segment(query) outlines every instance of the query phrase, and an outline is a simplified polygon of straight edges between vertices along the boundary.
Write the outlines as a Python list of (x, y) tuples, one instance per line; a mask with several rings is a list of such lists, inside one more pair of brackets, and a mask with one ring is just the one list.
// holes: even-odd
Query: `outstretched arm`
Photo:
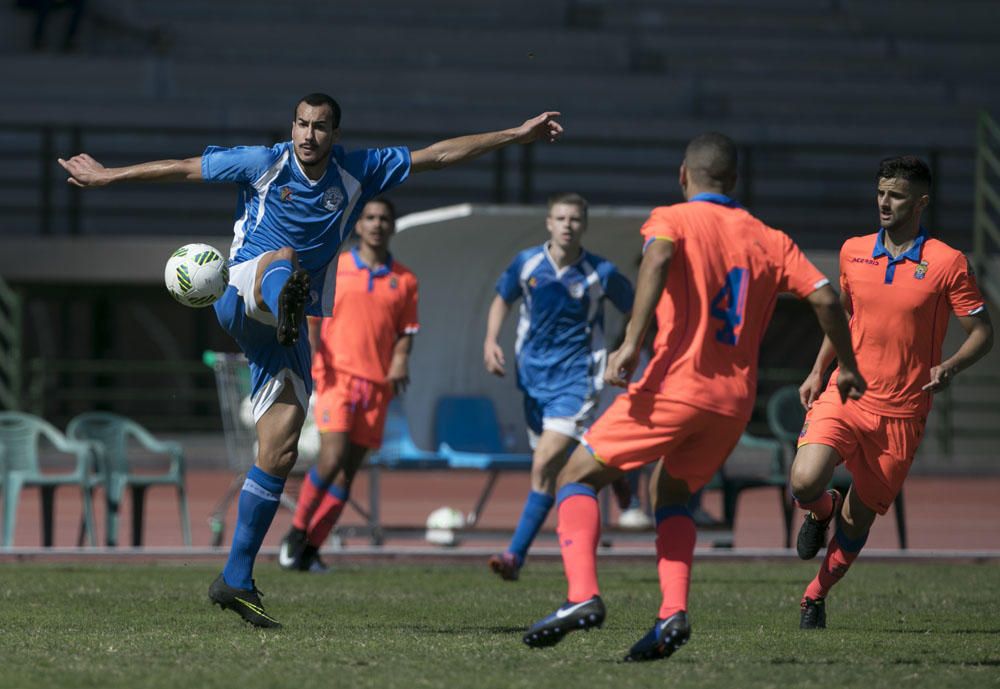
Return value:
[(201, 156), (180, 160), (162, 160), (149, 162), (118, 168), (107, 168), (84, 152), (67, 160), (59, 158), (58, 162), (69, 174), (68, 183), (81, 188), (98, 187), (121, 181), (162, 181), (167, 182), (190, 181), (198, 181), (202, 179), (201, 164)]
[(605, 383), (621, 387), (627, 386), (638, 364), (643, 339), (652, 320), (666, 280), (669, 266), (674, 254), (675, 248), (673, 240), (657, 239), (649, 244), (643, 256), (638, 273), (636, 290), (631, 317), (626, 327), (624, 339), (619, 348), (609, 355), (605, 376)]
[(560, 112), (544, 112), (536, 117), (528, 120), (518, 127), (499, 131), (458, 137), (441, 141), (411, 153), (411, 163), (410, 172), (414, 173), (438, 169), (469, 160), (484, 154), (511, 144), (526, 144), (541, 139), (553, 142), (562, 134), (563, 128), (555, 119), (560, 116)]
[(968, 335), (965, 341), (957, 352), (939, 365), (931, 368), (930, 375), (930, 382), (923, 386), (923, 390), (937, 392), (947, 387), (954, 376), (977, 361), (991, 350), (993, 342), (993, 327), (988, 313), (985, 309), (974, 315), (958, 317), (959, 322)]
[[(811, 293), (807, 299), (816, 314), (818, 321), (838, 359), (839, 369), (837, 384), (842, 401), (849, 399), (859, 399), (866, 389), (867, 385), (857, 368), (849, 327), (845, 312), (833, 288), (827, 284)], [(821, 347), (821, 357), (824, 352)]]

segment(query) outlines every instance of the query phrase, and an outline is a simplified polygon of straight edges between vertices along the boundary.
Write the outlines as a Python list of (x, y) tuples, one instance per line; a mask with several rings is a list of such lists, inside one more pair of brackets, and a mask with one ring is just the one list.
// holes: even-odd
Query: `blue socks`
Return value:
[(228, 560), (223, 571), (223, 580), (230, 586), (245, 590), (253, 589), (252, 572), (255, 558), (280, 504), (280, 497), (286, 480), (267, 473), (255, 465), (249, 471), (238, 501), (238, 517)]
[(532, 491), (529, 495), (509, 547), (507, 551), (516, 557), (518, 566), (523, 565), (527, 552), (538, 533), (555, 501), (554, 497), (544, 493)]
[(292, 264), (290, 260), (282, 259), (274, 261), (266, 268), (261, 280), (261, 294), (271, 313), (277, 317), (279, 309), (278, 305), (280, 293), (292, 271)]

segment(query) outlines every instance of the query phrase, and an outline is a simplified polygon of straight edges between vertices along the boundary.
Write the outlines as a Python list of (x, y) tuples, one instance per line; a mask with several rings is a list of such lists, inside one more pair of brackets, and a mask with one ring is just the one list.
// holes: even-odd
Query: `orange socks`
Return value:
[(811, 501), (804, 502), (795, 497), (795, 503), (802, 509), (813, 513), (816, 519), (822, 522), (829, 518), (832, 512), (834, 506), (832, 497), (828, 491), (824, 490), (821, 496)]
[(293, 527), (302, 531), (306, 531), (313, 516), (326, 493), (326, 489), (314, 465), (307, 474), (302, 483), (293, 520)]
[(662, 595), (662, 602), (658, 615), (659, 619), (665, 619), (677, 612), (687, 610), (688, 597), (693, 554), (696, 541), (696, 527), (687, 506), (667, 506), (656, 510), (656, 534), (657, 567)]
[(595, 490), (586, 484), (572, 483), (562, 487), (557, 493), (558, 535), (565, 573), (568, 583), (567, 601), (575, 603), (587, 600), (599, 594), (596, 567), (596, 552), (600, 530), (600, 513)]
[(817, 575), (806, 589), (804, 596), (815, 600), (825, 598), (831, 589), (847, 572), (851, 565), (860, 553), (867, 539), (867, 533), (861, 538), (854, 540), (848, 539), (843, 533), (838, 525), (834, 536), (828, 545), (826, 555)]
[(348, 499), (348, 492), (345, 488), (331, 484), (326, 492), (320, 505), (311, 519), (307, 533), (307, 543), (319, 548), (329, 535), (340, 516)]

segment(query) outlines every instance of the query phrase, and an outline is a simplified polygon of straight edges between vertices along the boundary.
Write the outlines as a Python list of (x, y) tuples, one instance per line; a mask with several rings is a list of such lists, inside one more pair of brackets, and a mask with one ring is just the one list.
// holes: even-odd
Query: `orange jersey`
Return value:
[(675, 244), (674, 257), (670, 265), (664, 291), (657, 306), (658, 331), (654, 343), (654, 355), (637, 387), (670, 399), (727, 416), (750, 419), (757, 383), (759, 345), (772, 315), (779, 292), (790, 292), (803, 298), (829, 282), (786, 234), (769, 227), (724, 195), (702, 194), (685, 203), (655, 209), (641, 230), (646, 241), (669, 240)]
[(869, 386), (857, 405), (870, 412), (895, 417), (922, 417), (929, 412), (932, 395), (920, 388), (930, 381), (930, 368), (939, 364), (950, 311), (957, 316), (973, 315), (984, 309), (984, 301), (964, 254), (935, 239), (928, 238), (923, 230), (909, 250), (894, 259), (886, 251), (882, 231), (846, 240), (840, 254), (840, 286), (848, 301), (852, 342), (860, 371)]
[(336, 281), (337, 287), (332, 316), (321, 320), (321, 353), (324, 366), (377, 383), (385, 383), (395, 344), (401, 336), (419, 331), (417, 315), (418, 283), (414, 274), (404, 266), (390, 257), (386, 266), (372, 270), (364, 263), (355, 249), (339, 256)]

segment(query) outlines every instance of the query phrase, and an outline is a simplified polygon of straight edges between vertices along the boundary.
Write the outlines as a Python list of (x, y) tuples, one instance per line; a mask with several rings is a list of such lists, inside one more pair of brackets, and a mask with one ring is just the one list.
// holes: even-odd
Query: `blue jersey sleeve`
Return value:
[(520, 274), (523, 262), (520, 253), (505, 271), (501, 275), (496, 284), (496, 291), (507, 303), (511, 303), (523, 295), (520, 278)]
[(632, 309), (634, 298), (634, 291), (631, 282), (617, 270), (616, 266), (607, 260), (600, 267), (598, 271), (601, 278), (601, 282), (604, 292), (617, 309), (623, 313), (629, 313)]
[(379, 195), (399, 185), (409, 177), (411, 161), (409, 148), (403, 147), (391, 147), (389, 148), (368, 149), (362, 152), (365, 156), (362, 185), (364, 196), (369, 199)]
[(251, 183), (261, 177), (275, 161), (278, 156), (274, 148), (259, 146), (242, 146), (230, 148), (208, 146), (201, 156), (202, 177), (207, 182), (226, 182)]

